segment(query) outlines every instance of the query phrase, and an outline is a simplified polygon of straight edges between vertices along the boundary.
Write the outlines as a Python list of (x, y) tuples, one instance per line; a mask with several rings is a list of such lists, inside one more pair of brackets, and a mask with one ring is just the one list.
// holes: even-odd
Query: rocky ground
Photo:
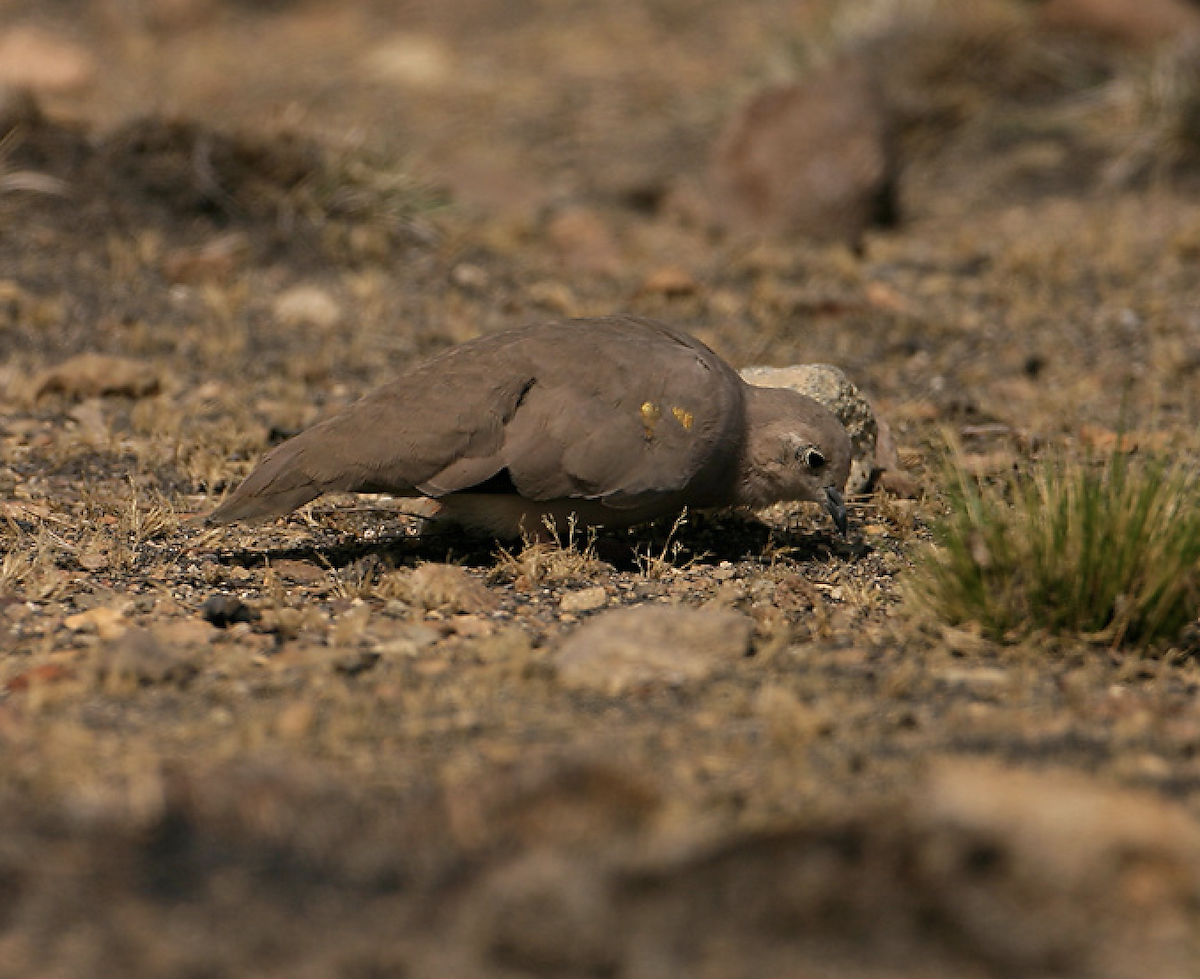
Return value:
[[(1180, 47), (1200, 31), (1200, 7), (1177, 2), (790, 3), (689, 0), (418, 3), (0, 0), (0, 744), (0, 977), (445, 976), (1194, 977), (1200, 972), (1200, 671), (1187, 649), (1115, 648), (1089, 637), (1038, 637), (1004, 645), (935, 621), (905, 585), (943, 503), (939, 458), (949, 434), (981, 475), (1019, 467), (1044, 444), (1080, 454), (1111, 449), (1121, 429), (1139, 452), (1193, 453), (1200, 361), (1200, 81)], [(328, 498), (272, 526), (207, 529), (199, 520), (273, 443), (447, 344), (540, 317), (620, 312), (653, 316), (690, 329), (737, 365), (829, 362), (844, 368), (890, 426), (906, 478), (855, 501), (849, 540), (804, 505), (758, 514), (689, 514), (685, 522), (548, 545), (496, 544), (422, 526), (384, 498)], [(762, 86), (815, 77), (876, 135), (832, 210), (797, 206), (790, 226), (755, 229), (755, 208), (730, 206), (740, 186), (767, 196), (799, 164), (771, 162), (758, 177), (724, 170), (770, 146), (852, 145), (818, 119), (760, 143), (728, 122)]]

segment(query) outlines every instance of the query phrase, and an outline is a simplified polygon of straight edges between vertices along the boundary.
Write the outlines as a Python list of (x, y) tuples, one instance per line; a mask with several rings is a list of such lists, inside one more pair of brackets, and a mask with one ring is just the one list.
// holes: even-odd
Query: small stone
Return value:
[(212, 638), (212, 624), (191, 618), (159, 622), (152, 629), (157, 638), (166, 645), (181, 646), (206, 647)]
[(498, 606), (498, 601), (493, 593), (461, 567), (449, 564), (429, 563), (420, 566), (410, 573), (405, 583), (408, 595), (413, 604), (429, 609), (469, 613), (492, 611)]
[(582, 308), (579, 300), (568, 283), (560, 280), (534, 282), (527, 288), (527, 296), (531, 305), (558, 315), (574, 317), (581, 315)]
[(136, 398), (146, 397), (158, 393), (162, 385), (161, 377), (156, 367), (144, 361), (93, 353), (86, 353), (71, 358), (37, 375), (32, 382), (32, 393), (35, 400), (49, 393), (60, 393), (75, 399), (120, 395)]
[(109, 562), (107, 556), (101, 552), (89, 551), (79, 555), (78, 561), (82, 569), (89, 571), (98, 571), (107, 567)]
[(296, 639), (306, 625), (304, 613), (300, 609), (292, 608), (266, 609), (261, 618), (261, 627), (264, 631), (274, 634), (279, 642), (283, 642)]
[(108, 640), (118, 638), (128, 629), (128, 623), (122, 611), (112, 608), (98, 607), (66, 617), (64, 624), (71, 631), (97, 634), (101, 639)]
[(284, 292), (277, 297), (273, 305), (273, 314), (278, 321), (287, 326), (309, 326), (325, 330), (334, 328), (342, 321), (343, 315), (341, 307), (333, 297), (325, 290), (312, 285), (299, 285)]
[(608, 600), (607, 592), (603, 586), (594, 586), (568, 593), (561, 598), (560, 605), (561, 612), (570, 613), (578, 613), (594, 611), (604, 606)]
[(214, 594), (208, 597), (201, 607), (200, 614), (207, 621), (218, 628), (224, 629), (236, 623), (248, 623), (257, 618), (256, 613), (239, 598), (231, 595)]
[(454, 635), (466, 638), (477, 638), (489, 636), (495, 632), (497, 627), (494, 620), (481, 615), (468, 613), (455, 615), (448, 619), (445, 627)]
[(876, 486), (897, 497), (909, 499), (915, 499), (921, 495), (921, 487), (917, 480), (907, 473), (902, 466), (899, 451), (892, 435), (890, 425), (883, 417), (876, 415), (877, 433), (875, 452), (875, 464)]
[(131, 627), (120, 636), (103, 646), (96, 656), (95, 667), (97, 676), (102, 679), (133, 682), (147, 685), (184, 681), (196, 673), (197, 667), (191, 649), (162, 642), (155, 633), (141, 627)]
[(375, 650), (352, 650), (336, 656), (333, 663), (334, 670), (346, 676), (355, 677), (372, 669), (380, 659), (380, 653)]
[(329, 578), (329, 572), (314, 562), (302, 560), (283, 559), (271, 562), (271, 569), (280, 577), (290, 582), (305, 585), (314, 585), (326, 582)]
[(1011, 677), (1008, 671), (993, 667), (976, 666), (978, 667), (953, 667), (942, 670), (937, 674), (940, 680), (949, 686), (963, 688), (975, 694), (991, 694), (1001, 691), (1011, 683)]
[(834, 712), (817, 705), (805, 704), (790, 690), (776, 682), (761, 689), (755, 701), (755, 712), (765, 723), (768, 735), (774, 743), (781, 745), (803, 745), (831, 734), (836, 727), (836, 716)]
[(384, 656), (395, 657), (411, 657), (419, 655), (426, 649), (437, 643), (442, 637), (438, 631), (422, 623), (408, 623), (389, 633), (388, 638), (375, 647), (376, 651)]
[(85, 48), (65, 38), (28, 25), (21, 25), (4, 30), (0, 35), (0, 83), (44, 93), (55, 94), (74, 93), (86, 88), (93, 82), (96, 72), (96, 61)]
[(633, 690), (677, 686), (704, 679), (749, 653), (753, 626), (750, 618), (731, 610), (699, 610), (679, 606), (647, 605), (611, 611), (594, 617), (567, 638), (554, 660), (559, 681), (568, 688), (593, 690), (612, 696)]
[(363, 63), (367, 71), (379, 80), (417, 89), (439, 89), (461, 76), (452, 53), (442, 40), (431, 35), (415, 33), (400, 33), (384, 40), (366, 53)]
[(464, 262), (455, 265), (450, 274), (450, 278), (454, 285), (467, 292), (482, 292), (489, 286), (489, 277), (486, 269), (478, 265)]
[(659, 294), (670, 298), (691, 295), (699, 291), (699, 284), (689, 271), (679, 266), (669, 265), (658, 269), (650, 273), (642, 283), (641, 292), (649, 294)]
[(280, 737), (286, 740), (294, 740), (302, 738), (312, 729), (316, 714), (314, 706), (309, 700), (296, 700), (285, 705), (280, 711), (275, 720), (275, 730)]
[(71, 407), (66, 414), (78, 427), (79, 433), (83, 440), (101, 444), (108, 439), (110, 431), (109, 425), (105, 417), (104, 402), (99, 398), (89, 398)]

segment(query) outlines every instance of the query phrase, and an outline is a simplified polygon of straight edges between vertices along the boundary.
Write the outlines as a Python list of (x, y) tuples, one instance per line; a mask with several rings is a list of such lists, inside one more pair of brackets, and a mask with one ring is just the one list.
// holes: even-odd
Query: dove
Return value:
[(547, 525), (621, 528), (681, 512), (733, 507), (760, 508), (781, 501), (811, 501), (824, 507), (843, 536), (848, 528), (843, 493), (851, 462), (851, 444), (843, 424), (823, 405), (790, 389), (752, 386), (705, 344), (679, 329), (646, 319), (616, 316), (542, 322), (485, 335), (444, 351), (271, 450), (243, 482), (206, 518), (212, 524), (280, 517), (328, 492), (343, 491), (425, 498), (423, 512), (496, 537), (537, 536)]

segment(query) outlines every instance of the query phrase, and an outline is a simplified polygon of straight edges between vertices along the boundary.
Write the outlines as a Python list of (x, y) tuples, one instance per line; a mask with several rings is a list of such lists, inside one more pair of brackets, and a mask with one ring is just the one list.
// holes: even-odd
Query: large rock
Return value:
[(823, 241), (855, 242), (869, 226), (894, 221), (894, 169), (889, 113), (870, 71), (859, 61), (843, 59), (797, 83), (762, 91), (731, 119), (716, 145), (711, 171), (714, 216), (720, 224), (738, 230), (796, 235)]
[(1073, 771), (1013, 769), (978, 759), (936, 763), (920, 795), (914, 798), (911, 818), (921, 851), (922, 892), (940, 904), (942, 915), (968, 943), (1025, 974), (1047, 974), (1030, 967), (1040, 963), (1075, 961), (1080, 976), (1192, 975), (1154, 966), (1155, 961), (1178, 961), (1182, 948), (1197, 949), (1195, 909), (1200, 901), (1200, 825), (1180, 805), (1155, 793), (1115, 787)]

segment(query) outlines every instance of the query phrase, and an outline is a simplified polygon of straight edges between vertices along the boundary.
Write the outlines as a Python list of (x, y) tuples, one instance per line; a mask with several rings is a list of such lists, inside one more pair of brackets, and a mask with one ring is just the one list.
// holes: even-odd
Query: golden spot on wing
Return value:
[(655, 434), (654, 429), (662, 415), (662, 411), (661, 407), (649, 401), (644, 401), (640, 407), (639, 412), (642, 420), (643, 430), (643, 437), (648, 441), (652, 440)]
[(672, 414), (681, 426), (686, 430), (690, 430), (694, 421), (694, 417), (692, 413), (681, 407), (676, 406), (671, 409)]

